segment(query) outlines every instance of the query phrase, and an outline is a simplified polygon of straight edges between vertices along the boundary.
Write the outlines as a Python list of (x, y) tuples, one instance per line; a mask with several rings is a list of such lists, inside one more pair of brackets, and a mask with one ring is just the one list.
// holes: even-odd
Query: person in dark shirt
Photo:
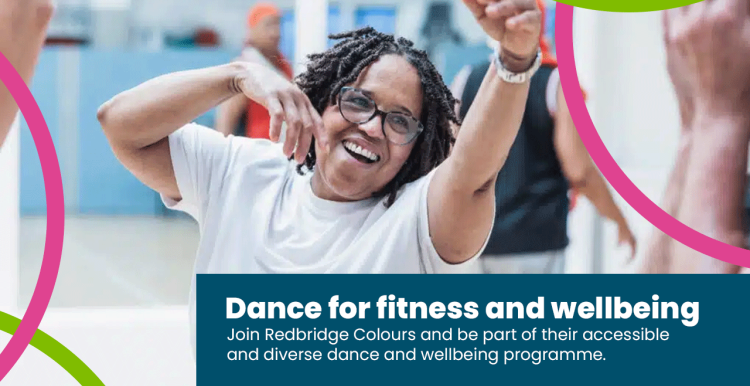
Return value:
[[(486, 273), (562, 273), (564, 269), (564, 252), (569, 242), (567, 231), (567, 220), (570, 204), (568, 193), (572, 189), (588, 198), (601, 214), (618, 224), (620, 244), (628, 243), (632, 257), (636, 249), (636, 241), (626, 221), (579, 137), (567, 107), (560, 84), (556, 60), (550, 52), (548, 41), (542, 36), (540, 44), (543, 54), (542, 68), (533, 76), (522, 124), (507, 159), (495, 182), (496, 206), (495, 221), (491, 237), (481, 261)], [(461, 102), (459, 114), (462, 118), (466, 115), (490, 66), (490, 59), (482, 63), (464, 68), (456, 77), (452, 86), (453, 93)], [(537, 0), (538, 5), (544, 13), (544, 0)]]

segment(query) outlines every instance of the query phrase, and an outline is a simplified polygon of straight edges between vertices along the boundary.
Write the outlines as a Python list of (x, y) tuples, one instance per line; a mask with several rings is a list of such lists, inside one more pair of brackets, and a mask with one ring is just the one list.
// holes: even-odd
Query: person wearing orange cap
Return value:
[[(569, 192), (583, 194), (592, 202), (600, 213), (618, 224), (620, 243), (627, 243), (634, 255), (636, 248), (635, 239), (623, 215), (615, 203), (605, 181), (596, 168), (576, 131), (561, 89), (555, 56), (551, 52), (550, 45), (542, 32), (539, 43), (542, 54), (542, 66), (532, 79), (524, 117), (518, 134), (504, 166), (495, 182), (496, 210), (492, 234), (481, 260), (485, 273), (564, 273), (564, 252), (569, 242), (567, 232), (567, 218), (572, 202)], [(473, 66), (466, 66), (456, 77), (451, 88), (456, 98), (460, 100), (459, 115), (465, 117), (490, 66), (490, 60)], [(542, 27), (544, 23), (545, 4), (543, 0), (537, 0), (537, 5), (542, 12)]]
[[(281, 12), (275, 5), (267, 3), (257, 3), (250, 11), (247, 18), (248, 34), (245, 48), (238, 60), (242, 61), (262, 64), (275, 70), (289, 80), (293, 78), (293, 71), (291, 66), (279, 50)], [(239, 94), (221, 105), (218, 110), (216, 125), (216, 129), (225, 135), (238, 134), (253, 138), (269, 139), (270, 116), (265, 107)], [(243, 129), (237, 129), (241, 124)], [(244, 115), (245, 121), (241, 121)]]
[[(0, 0), (0, 51), (3, 55), (14, 67), (26, 83), (30, 82), (39, 55), (45, 40), (47, 27), (53, 12), (53, 6), (51, 0)], [(8, 89), (0, 81), (0, 145), (1, 147), (17, 114), (18, 107)]]

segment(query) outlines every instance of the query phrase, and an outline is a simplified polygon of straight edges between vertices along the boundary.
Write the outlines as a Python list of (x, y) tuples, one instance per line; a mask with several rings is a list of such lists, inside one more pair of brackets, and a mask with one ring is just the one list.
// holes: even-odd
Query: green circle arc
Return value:
[[(59, 342), (38, 328), (29, 344), (34, 347), (57, 363), (77, 381), (83, 386), (104, 386), (104, 384), (92, 370), (72, 352)], [(15, 333), (22, 320), (6, 313), (0, 311), (0, 330), (12, 335)]]
[(635, 12), (647, 12), (665, 10), (684, 6), (700, 2), (701, 0), (555, 0), (558, 2), (576, 7), (599, 11), (616, 12), (630, 13)]

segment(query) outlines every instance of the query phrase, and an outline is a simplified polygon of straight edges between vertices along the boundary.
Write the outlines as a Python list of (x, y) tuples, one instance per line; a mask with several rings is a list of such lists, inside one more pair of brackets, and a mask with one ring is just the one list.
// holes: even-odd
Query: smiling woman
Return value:
[[(300, 76), (298, 82), (317, 110), (321, 110), (328, 142), (320, 155), (315, 149), (306, 157), (305, 166), (310, 169), (319, 164), (320, 173), (313, 174), (312, 184), (322, 198), (339, 201), (350, 201), (388, 195), (387, 205), (392, 205), (401, 186), (427, 174), (446, 158), (453, 139), (448, 129), (449, 123), (458, 121), (451, 107), (455, 101), (424, 54), (412, 48), (410, 42), (377, 32), (369, 27), (361, 30), (333, 36), (345, 41), (327, 52), (314, 56), (308, 66), (308, 71)], [(370, 40), (373, 47), (359, 51), (346, 47), (346, 43), (361, 41)], [(424, 136), (420, 135), (424, 129), (420, 120), (432, 119)], [(337, 69), (328, 66), (338, 57), (343, 57)], [(339, 73), (347, 73), (346, 77), (338, 77)]]
[[(502, 47), (487, 74), (457, 138), (453, 139), (451, 125), (459, 123), (455, 113), (455, 99), (424, 52), (413, 48), (412, 42), (367, 28), (331, 37), (341, 41), (327, 51), (311, 56), (307, 68), (293, 83), (261, 65), (241, 63), (164, 75), (116, 96), (99, 108), (98, 117), (118, 159), (139, 179), (160, 193), (167, 207), (187, 212), (199, 222), (202, 231), (196, 266), (196, 273), (435, 273), (478, 272), (476, 259), (486, 244), (494, 216), (494, 181), (516, 136), (524, 111), (531, 77), (542, 61), (539, 51), (540, 13), (534, 0), (509, 2), (464, 0), (481, 26)], [(282, 121), (288, 123), (285, 142), (232, 137), (189, 122), (201, 114), (240, 93), (270, 110), (270, 138), (279, 140)], [(191, 314), (195, 323), (195, 292), (191, 297)]]

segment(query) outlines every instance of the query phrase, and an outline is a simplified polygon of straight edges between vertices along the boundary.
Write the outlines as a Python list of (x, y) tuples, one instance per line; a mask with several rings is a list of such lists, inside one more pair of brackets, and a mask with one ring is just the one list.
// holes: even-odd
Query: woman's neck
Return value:
[(328, 185), (324, 180), (321, 174), (317, 170), (313, 170), (313, 175), (311, 179), (311, 188), (314, 195), (319, 198), (324, 200), (338, 202), (350, 202), (355, 200), (348, 199), (335, 193)]

